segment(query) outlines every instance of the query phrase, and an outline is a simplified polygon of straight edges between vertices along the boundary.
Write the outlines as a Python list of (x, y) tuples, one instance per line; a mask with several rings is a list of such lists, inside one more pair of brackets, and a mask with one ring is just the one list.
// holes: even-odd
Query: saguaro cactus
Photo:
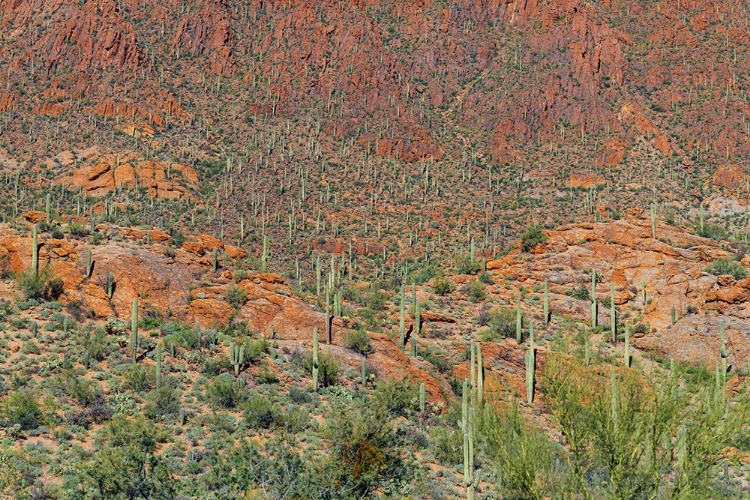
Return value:
[(460, 424), (463, 436), (464, 468), (464, 484), (466, 488), (467, 496), (467, 500), (474, 500), (476, 488), (479, 482), (479, 475), (474, 469), (474, 408), (469, 408), (468, 393), (468, 381), (465, 379), (463, 383), (462, 394), (462, 418)]
[(591, 298), (591, 322), (592, 328), (596, 328), (598, 323), (598, 310), (596, 292), (596, 270), (592, 270)]
[(422, 414), (424, 414), (426, 405), (426, 394), (425, 385), (423, 381), (420, 385), (419, 396), (419, 409)]
[(230, 361), (233, 366), (234, 370), (235, 376), (238, 376), (241, 368), (244, 362), (245, 356), (245, 346), (239, 346), (231, 342), (230, 345)]
[(522, 316), (521, 303), (521, 299), (520, 294), (517, 300), (516, 311), (516, 339), (518, 344), (520, 344), (522, 340)]
[(530, 327), (529, 348), (525, 356), (526, 380), (526, 384), (527, 400), (528, 404), (532, 404), (534, 395), (534, 382), (535, 360), (534, 332), (533, 327), (533, 322), (531, 322)]
[(612, 282), (610, 285), (610, 316), (611, 334), (611, 338), (612, 344), (616, 344), (617, 340), (617, 334), (616, 311), (614, 285)]
[(656, 208), (655, 204), (652, 203), (650, 207), (650, 214), (651, 230), (651, 234), (652, 238), (656, 239)]
[(318, 371), (319, 367), (318, 352), (318, 331), (316, 326), (313, 331), (313, 339), (312, 368), (313, 386), (313, 390), (317, 392), (318, 388), (318, 377), (319, 373)]
[(400, 346), (403, 350), (405, 346), (405, 286), (402, 282), (400, 292), (400, 322), (399, 326), (400, 342)]
[(132, 303), (131, 324), (131, 361), (135, 364), (137, 360), (138, 338), (138, 300), (135, 296)]
[(35, 279), (38, 278), (39, 272), (39, 257), (38, 234), (38, 228), (35, 223), (32, 228), (32, 272)]
[(156, 363), (155, 372), (155, 383), (158, 388), (161, 384), (162, 366), (162, 344), (163, 343), (159, 342), (156, 347), (155, 358)]
[(631, 363), (630, 346), (630, 327), (627, 322), (625, 325), (625, 333), (624, 356), (624, 366), (629, 367)]

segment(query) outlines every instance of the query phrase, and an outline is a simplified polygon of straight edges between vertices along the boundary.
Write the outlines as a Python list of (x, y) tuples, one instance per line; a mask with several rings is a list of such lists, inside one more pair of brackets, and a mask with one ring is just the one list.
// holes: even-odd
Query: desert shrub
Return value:
[(2, 415), (4, 427), (10, 427), (17, 424), (23, 430), (27, 430), (36, 429), (41, 423), (43, 415), (36, 398), (32, 391), (28, 389), (23, 389), (12, 392), (8, 399), (0, 407), (0, 415)]
[(63, 387), (68, 396), (70, 397), (80, 405), (86, 407), (92, 404), (102, 397), (102, 390), (98, 382), (83, 378), (71, 373), (63, 379)]
[(309, 392), (293, 384), (289, 389), (289, 396), (292, 402), (298, 404), (306, 404), (312, 401), (312, 397)]
[(345, 344), (347, 348), (364, 355), (369, 354), (372, 350), (371, 340), (368, 332), (363, 329), (357, 329), (355, 330), (350, 330), (345, 333)]
[(212, 407), (216, 409), (223, 408), (231, 409), (237, 407), (241, 402), (245, 400), (245, 391), (229, 374), (224, 373), (217, 376), (210, 382), (206, 384), (205, 389), (206, 399)]
[(463, 255), (456, 258), (455, 270), (457, 274), (466, 274), (473, 275), (477, 274), (480, 270), (480, 262), (476, 260), (476, 259), (469, 255)]
[(151, 391), (146, 398), (147, 402), (145, 410), (145, 415), (152, 419), (171, 419), (177, 416), (181, 408), (179, 391), (165, 380), (162, 384)]
[(727, 236), (727, 232), (725, 228), (719, 225), (711, 224), (705, 224), (702, 228), (700, 226), (696, 226), (695, 230), (696, 234), (702, 237), (707, 238), (713, 239), (718, 241), (725, 240)]
[(27, 299), (33, 299), (56, 300), (63, 292), (63, 283), (62, 279), (53, 274), (49, 266), (45, 266), (43, 270), (36, 274), (30, 269), (25, 270), (20, 273), (18, 277), (18, 284)]
[(88, 235), (89, 231), (84, 224), (72, 221), (68, 225), (68, 230), (71, 235), (79, 237), (84, 237)]
[(408, 378), (404, 378), (399, 380), (386, 379), (379, 383), (374, 392), (375, 405), (384, 410), (391, 415), (396, 416), (405, 416), (409, 411), (417, 408), (419, 393), (418, 385)]
[(731, 275), (738, 280), (743, 279), (748, 276), (746, 269), (737, 261), (725, 259), (719, 259), (712, 262), (705, 270), (710, 273), (717, 276), (727, 274)]
[(590, 292), (588, 288), (584, 285), (579, 286), (574, 288), (570, 290), (565, 290), (565, 294), (578, 300), (590, 300)]
[(477, 280), (466, 284), (463, 289), (463, 291), (467, 296), (470, 301), (477, 303), (482, 301), (486, 298), (485, 285)]
[(448, 294), (452, 292), (455, 288), (455, 284), (449, 279), (443, 276), (439, 276), (433, 280), (432, 288), (437, 295), (443, 296)]
[[(329, 387), (338, 384), (340, 368), (340, 363), (333, 358), (332, 355), (325, 351), (320, 351), (318, 358), (318, 382), (321, 387)], [(313, 366), (312, 357), (312, 352), (308, 350), (302, 361), (304, 367), (311, 375)]]
[(244, 305), (247, 298), (247, 291), (238, 285), (231, 284), (227, 287), (226, 292), (227, 302), (235, 309), (240, 309)]
[(260, 394), (255, 394), (241, 405), (244, 411), (244, 417), (250, 427), (257, 429), (267, 429), (280, 424), (282, 421), (282, 413), (275, 404), (266, 397)]
[(494, 308), (490, 313), (490, 317), (489, 321), (490, 329), (484, 332), (482, 340), (487, 341), (496, 341), (503, 338), (514, 338), (516, 335), (516, 310), (506, 307)]
[(547, 236), (543, 231), (541, 225), (535, 224), (526, 228), (526, 229), (521, 236), (521, 250), (524, 252), (528, 252), (534, 248), (539, 244), (543, 243), (547, 240)]
[(132, 364), (125, 369), (122, 374), (122, 384), (124, 388), (137, 392), (142, 392), (153, 386), (155, 380), (155, 376), (152, 370), (146, 369), (143, 365), (137, 364)]

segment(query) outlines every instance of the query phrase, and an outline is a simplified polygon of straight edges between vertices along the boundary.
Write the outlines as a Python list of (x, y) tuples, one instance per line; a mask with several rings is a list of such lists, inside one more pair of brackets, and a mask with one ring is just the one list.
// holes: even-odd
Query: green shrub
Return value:
[(528, 227), (521, 235), (521, 250), (524, 252), (529, 252), (538, 245), (545, 242), (547, 238), (540, 225), (535, 224)]
[(590, 291), (585, 285), (581, 285), (570, 290), (565, 290), (565, 294), (578, 300), (590, 300)]
[[(321, 387), (328, 387), (337, 384), (339, 379), (340, 363), (334, 359), (328, 351), (320, 351), (318, 358), (318, 382)], [(313, 366), (312, 359), (312, 352), (308, 350), (302, 361), (303, 366), (311, 375)]]
[(506, 307), (502, 307), (491, 310), (489, 322), (490, 329), (484, 332), (481, 340), (488, 341), (496, 341), (505, 338), (515, 338), (516, 334), (516, 310)]
[(240, 309), (245, 303), (248, 295), (247, 291), (238, 285), (231, 284), (227, 287), (226, 292), (227, 302), (235, 309)]
[(698, 225), (695, 229), (696, 234), (702, 237), (711, 239), (719, 241), (725, 240), (727, 236), (727, 232), (725, 228), (721, 226), (712, 224), (704, 224), (703, 229)]
[(8, 399), (2, 405), (0, 409), (6, 427), (17, 425), (23, 430), (28, 430), (35, 429), (41, 424), (42, 416), (42, 412), (36, 398), (30, 389), (22, 389), (11, 393)]
[(415, 410), (417, 407), (419, 392), (418, 386), (410, 379), (406, 378), (399, 380), (386, 379), (379, 383), (376, 388), (374, 394), (375, 405), (394, 416), (404, 416), (411, 410)]
[(467, 296), (470, 301), (476, 303), (480, 302), (486, 298), (485, 285), (477, 280), (472, 282), (468, 283), (464, 286), (463, 291)]
[(267, 429), (272, 427), (281, 423), (282, 415), (280, 411), (273, 402), (263, 395), (255, 394), (248, 399), (242, 406), (245, 419), (250, 427), (257, 429)]
[(29, 269), (22, 271), (18, 277), (18, 284), (27, 299), (34, 299), (55, 300), (61, 296), (63, 292), (63, 280), (53, 274), (49, 266), (45, 266), (43, 270), (36, 275), (34, 274), (33, 270)]
[(743, 279), (748, 276), (746, 269), (737, 261), (725, 259), (718, 259), (710, 264), (706, 269), (707, 272), (716, 276), (728, 274), (733, 276), (737, 280)]
[(455, 288), (455, 284), (449, 279), (443, 276), (439, 276), (433, 280), (432, 288), (437, 295), (444, 296), (452, 292)]
[(480, 270), (480, 262), (473, 258), (469, 255), (463, 255), (456, 258), (456, 263), (455, 270), (457, 274), (466, 274), (473, 275), (477, 274)]
[(181, 402), (180, 395), (177, 389), (165, 381), (161, 385), (150, 392), (147, 397), (147, 404), (145, 410), (145, 415), (152, 419), (172, 419), (178, 415), (181, 407)]
[(354, 330), (350, 330), (345, 333), (345, 346), (350, 349), (361, 354), (366, 355), (373, 351), (372, 350), (371, 340), (367, 331), (363, 329), (358, 329)]
[(224, 408), (231, 409), (236, 407), (245, 400), (245, 391), (232, 378), (228, 373), (224, 373), (217, 376), (205, 386), (206, 395), (206, 399), (214, 409)]

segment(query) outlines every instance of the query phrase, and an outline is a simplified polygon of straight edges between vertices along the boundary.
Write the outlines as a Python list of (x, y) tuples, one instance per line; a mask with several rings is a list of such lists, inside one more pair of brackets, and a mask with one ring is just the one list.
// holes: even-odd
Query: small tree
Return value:
[(521, 250), (524, 252), (529, 252), (538, 245), (547, 241), (547, 237), (540, 225), (535, 224), (528, 227), (521, 236), (521, 243), (522, 241)]

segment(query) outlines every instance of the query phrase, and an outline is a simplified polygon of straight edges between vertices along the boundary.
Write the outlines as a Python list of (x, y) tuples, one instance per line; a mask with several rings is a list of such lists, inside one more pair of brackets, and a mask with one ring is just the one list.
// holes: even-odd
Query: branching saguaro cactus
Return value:
[(535, 354), (534, 335), (533, 322), (531, 322), (529, 332), (530, 333), (529, 340), (529, 348), (525, 356), (526, 382), (527, 404), (533, 404), (534, 396), (534, 384), (535, 362)]
[(313, 331), (313, 341), (312, 364), (313, 390), (317, 393), (319, 386), (319, 381), (318, 383), (319, 373), (318, 342), (318, 331), (316, 326)]
[(235, 375), (236, 376), (240, 375), (239, 374), (245, 359), (245, 349), (244, 345), (239, 346), (232, 342), (230, 344), (230, 361), (233, 366)]
[(480, 476), (474, 465), (474, 437), (475, 429), (474, 424), (475, 418), (475, 409), (469, 406), (468, 393), (468, 381), (465, 379), (463, 383), (462, 394), (462, 417), (460, 424), (463, 436), (464, 468), (464, 485), (466, 489), (468, 500), (474, 500), (475, 496), (475, 492), (480, 480)]

